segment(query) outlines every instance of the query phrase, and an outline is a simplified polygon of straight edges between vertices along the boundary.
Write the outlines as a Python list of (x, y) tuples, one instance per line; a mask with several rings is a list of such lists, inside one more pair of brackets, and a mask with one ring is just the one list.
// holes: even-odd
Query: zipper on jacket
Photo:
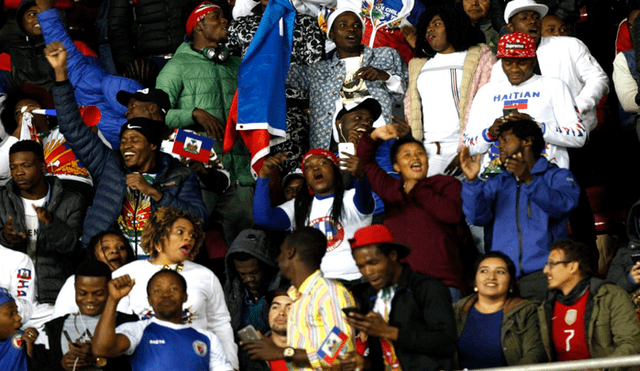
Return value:
[(517, 181), (516, 204), (516, 217), (518, 237), (519, 253), (518, 261), (521, 277), (524, 273), (523, 262), (522, 263), (523, 257), (523, 253), (522, 234), (520, 222), (520, 214), (519, 210), (520, 206), (519, 204), (520, 188), (521, 182)]

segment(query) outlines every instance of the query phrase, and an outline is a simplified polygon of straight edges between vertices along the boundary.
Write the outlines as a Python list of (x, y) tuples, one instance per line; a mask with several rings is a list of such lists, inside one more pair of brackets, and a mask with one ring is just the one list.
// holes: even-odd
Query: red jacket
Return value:
[(373, 189), (385, 203), (384, 223), (391, 231), (396, 241), (408, 245), (412, 251), (406, 259), (412, 270), (418, 271), (443, 281), (446, 286), (454, 286), (464, 291), (461, 259), (457, 233), (457, 226), (463, 219), (461, 192), (461, 183), (455, 177), (440, 175), (432, 176), (418, 182), (407, 195), (403, 190), (404, 180), (393, 178), (380, 168), (375, 160), (375, 153), (378, 145), (367, 132), (360, 141), (357, 150)]

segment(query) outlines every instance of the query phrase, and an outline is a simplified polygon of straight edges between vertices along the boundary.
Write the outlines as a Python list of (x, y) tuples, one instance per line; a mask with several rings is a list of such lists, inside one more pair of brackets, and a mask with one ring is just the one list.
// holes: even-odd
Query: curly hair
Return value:
[(198, 253), (201, 246), (204, 240), (205, 235), (202, 229), (202, 223), (200, 219), (191, 213), (186, 211), (166, 206), (162, 206), (148, 219), (141, 237), (141, 246), (144, 251), (150, 255), (153, 260), (158, 255), (158, 247), (164, 247), (165, 242), (168, 238), (171, 228), (178, 219), (185, 219), (192, 223), (194, 229), (195, 243), (188, 260), (193, 260)]
[(532, 141), (532, 146), (531, 148), (535, 158), (539, 158), (545, 146), (545, 142), (543, 136), (542, 131), (535, 121), (524, 119), (525, 120), (508, 121), (499, 127), (499, 134), (505, 133), (511, 130), (513, 135), (521, 140), (525, 140), (530, 137)]
[(452, 45), (455, 51), (464, 51), (477, 44), (485, 42), (485, 36), (479, 29), (473, 26), (469, 17), (463, 10), (447, 6), (433, 6), (426, 9), (420, 18), (416, 28), (417, 35), (415, 53), (418, 58), (430, 58), (437, 54), (431, 47), (426, 39), (426, 31), (430, 22), (438, 14), (444, 23), (448, 42)]

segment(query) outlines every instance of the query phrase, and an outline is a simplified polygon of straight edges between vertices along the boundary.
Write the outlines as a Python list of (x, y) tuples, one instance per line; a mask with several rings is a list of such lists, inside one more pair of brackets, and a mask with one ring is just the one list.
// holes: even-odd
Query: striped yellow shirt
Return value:
[[(294, 300), (289, 315), (288, 322), (287, 341), (290, 347), (298, 349), (305, 349), (313, 369), (319, 369), (330, 366), (317, 355), (317, 350), (325, 339), (330, 331), (336, 326), (349, 336), (346, 344), (341, 351), (340, 354), (355, 350), (355, 338), (353, 330), (344, 320), (342, 308), (355, 306), (355, 299), (341, 283), (324, 277), (319, 269), (304, 281), (297, 290), (293, 285), (288, 291), (288, 295)], [(287, 364), (290, 370), (309, 370), (309, 368), (297, 366), (292, 363)]]

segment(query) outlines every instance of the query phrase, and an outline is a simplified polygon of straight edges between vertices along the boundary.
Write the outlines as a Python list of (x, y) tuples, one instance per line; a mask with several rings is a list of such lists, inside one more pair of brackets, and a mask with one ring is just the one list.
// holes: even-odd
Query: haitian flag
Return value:
[(317, 355), (322, 359), (329, 365), (333, 365), (340, 352), (345, 345), (348, 338), (347, 334), (343, 332), (336, 325), (328, 334), (324, 341), (322, 343), (317, 351)]
[(288, 0), (271, 0), (268, 4), (257, 31), (240, 65), (238, 77), (238, 87), (231, 106), (225, 132), (223, 153), (229, 152), (233, 146), (237, 136), (237, 129), (251, 153), (251, 173), (256, 177), (263, 163), (263, 159), (270, 151), (270, 146), (283, 142), (286, 138), (286, 109), (285, 80), (288, 72), (293, 40), (293, 30), (296, 13), (295, 9)]
[(213, 148), (214, 140), (210, 138), (182, 130), (177, 130), (172, 152), (181, 156), (205, 163), (208, 163)]
[(515, 100), (510, 100), (504, 101), (504, 109), (510, 109), (514, 108), (519, 110), (523, 110), (528, 108), (528, 99), (519, 99)]

